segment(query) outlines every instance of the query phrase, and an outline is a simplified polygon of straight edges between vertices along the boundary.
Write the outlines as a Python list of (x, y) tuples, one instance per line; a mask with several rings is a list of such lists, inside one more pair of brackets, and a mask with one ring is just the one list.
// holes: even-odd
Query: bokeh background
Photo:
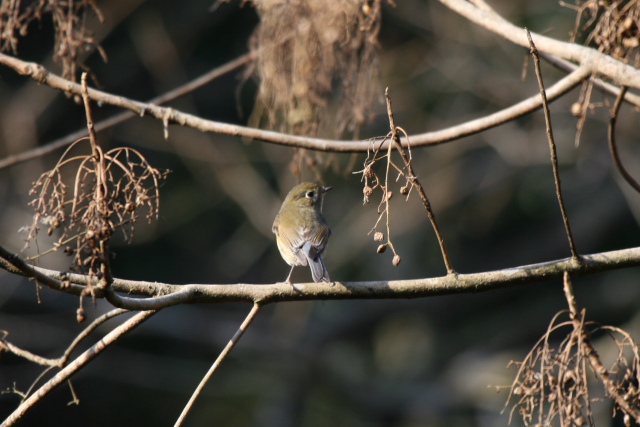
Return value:
[[(186, 421), (186, 425), (254, 426), (507, 426), (509, 410), (500, 415), (508, 393), (495, 387), (509, 385), (517, 370), (507, 367), (510, 360), (521, 360), (544, 332), (553, 315), (565, 307), (560, 281), (553, 281), (482, 293), (410, 300), (300, 302), (266, 306), (209, 384)], [(160, 220), (151, 225), (138, 224), (132, 244), (116, 242), (112, 266), (116, 277), (171, 283), (271, 283), (285, 279), (288, 267), (279, 256), (270, 228), (283, 197), (297, 181), (290, 168), (292, 153), (288, 148), (171, 126), (169, 140), (164, 140), (162, 123), (148, 118), (135, 118), (99, 134), (104, 147), (131, 146), (141, 151), (154, 166), (173, 171), (162, 188)], [(414, 166), (429, 195), (456, 270), (465, 273), (492, 270), (562, 258), (570, 255), (556, 200), (542, 113), (537, 112), (486, 132), (449, 143), (413, 151)], [(528, 52), (466, 21), (435, 1), (400, 0), (395, 7), (384, 4), (380, 37), (381, 86), (390, 88), (397, 123), (411, 134), (437, 130), (499, 110), (539, 91), (530, 63), (525, 79), (521, 76)], [(112, 426), (172, 425), (199, 381), (250, 309), (249, 304), (221, 304), (177, 306), (160, 312), (72, 378), (81, 405), (66, 406), (72, 397), (67, 386), (59, 387), (26, 416), (20, 425)], [(105, 91), (140, 100), (153, 98), (247, 52), (248, 40), (259, 19), (251, 5), (233, 1), (210, 12), (211, 1), (137, 1), (99, 3), (107, 21), (94, 32), (109, 57), (107, 64), (95, 53), (86, 60)], [(359, 170), (365, 155), (337, 154), (322, 175), (323, 182), (334, 187), (323, 207), (334, 232), (325, 259), (333, 280), (348, 281), (434, 277), (446, 274), (438, 246), (418, 199), (392, 198), (392, 239), (403, 261), (393, 268), (390, 253), (378, 254), (370, 231), (377, 218), (376, 199), (363, 207)], [(590, 253), (636, 246), (638, 241), (639, 196), (620, 180), (607, 152), (606, 127), (612, 98), (594, 89), (593, 104), (577, 147), (575, 141), (577, 119), (569, 111), (579, 95), (579, 87), (551, 106), (567, 208), (579, 252)], [(29, 150), (84, 127), (84, 109), (61, 93), (0, 67), (0, 157)], [(45, 356), (57, 358), (85, 325), (75, 323), (76, 298), (42, 288), (38, 297), (34, 283), (0, 270), (0, 326), (13, 344)], [(637, 268), (580, 278), (574, 281), (578, 301), (592, 321), (622, 326), (638, 338), (640, 291)], [(56, 163), (59, 152), (0, 170), (0, 243), (15, 252), (22, 251), (25, 235), (19, 231), (32, 220), (28, 193), (33, 180)], [(168, 105), (215, 121), (247, 124), (258, 86), (237, 70)], [(576, 13), (554, 0), (495, 0), (490, 3), (512, 23), (567, 41)], [(35, 23), (19, 47), (18, 56), (57, 70), (51, 59), (51, 23)], [(5, 353), (0, 355), (0, 389), (28, 389), (42, 368)], [(639, 177), (636, 111), (623, 105), (618, 131), (619, 147), (632, 174)], [(389, 129), (383, 104), (379, 102), (374, 121), (360, 130), (363, 138), (385, 134)], [(598, 426), (614, 425), (609, 403), (595, 403)], [(44, 268), (67, 269), (69, 258), (55, 253), (39, 261)], [(0, 394), (0, 420), (18, 405), (18, 395)], [(86, 306), (89, 321), (110, 309), (107, 303)], [(546, 85), (550, 85), (564, 74), (543, 63)], [(95, 107), (95, 121), (120, 112), (110, 106)], [(90, 336), (94, 341), (120, 321), (113, 320)], [(309, 272), (299, 268), (293, 280), (309, 281)], [(311, 179), (316, 175), (303, 169), (303, 178)]]

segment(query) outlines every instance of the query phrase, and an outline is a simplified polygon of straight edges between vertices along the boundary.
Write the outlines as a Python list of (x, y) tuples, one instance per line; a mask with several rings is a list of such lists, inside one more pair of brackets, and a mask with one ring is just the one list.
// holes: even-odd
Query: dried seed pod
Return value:
[(377, 249), (377, 253), (381, 253), (385, 252), (388, 245), (386, 244), (380, 244)]
[(381, 242), (384, 238), (384, 234), (381, 232), (378, 231), (374, 233), (374, 241)]
[(386, 195), (386, 199), (389, 200), (392, 198), (393, 194), (393, 192), (391, 191), (387, 191)]
[(401, 261), (401, 257), (400, 256), (396, 254), (393, 258), (392, 262), (393, 266), (397, 266), (399, 265)]
[(571, 109), (571, 114), (577, 117), (581, 116), (583, 109), (582, 110), (582, 105), (580, 102), (576, 102), (572, 104)]
[(77, 322), (80, 323), (84, 322), (84, 321), (86, 318), (84, 309), (81, 307), (77, 309)]
[(367, 165), (364, 170), (364, 176), (367, 178), (372, 178), (374, 175), (373, 171), (371, 167), (371, 165)]
[(363, 194), (367, 197), (371, 196), (373, 192), (373, 189), (369, 186), (368, 185), (363, 188)]
[(407, 195), (409, 193), (409, 189), (408, 186), (402, 186), (400, 190), (400, 193), (403, 195)]

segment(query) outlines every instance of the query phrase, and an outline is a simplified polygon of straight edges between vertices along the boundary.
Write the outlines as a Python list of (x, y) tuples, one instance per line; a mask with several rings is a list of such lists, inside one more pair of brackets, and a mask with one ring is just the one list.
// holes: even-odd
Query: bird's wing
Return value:
[(293, 254), (297, 258), (298, 262), (296, 265), (307, 265), (307, 256), (300, 251), (300, 249), (305, 243), (303, 230), (299, 227), (280, 227), (275, 224), (272, 229), (281, 242), (281, 245)]
[(310, 246), (307, 254), (311, 259), (315, 259), (324, 252), (326, 246), (331, 235), (331, 231), (327, 224), (320, 224), (313, 228), (305, 228), (302, 245), (306, 242), (309, 242)]

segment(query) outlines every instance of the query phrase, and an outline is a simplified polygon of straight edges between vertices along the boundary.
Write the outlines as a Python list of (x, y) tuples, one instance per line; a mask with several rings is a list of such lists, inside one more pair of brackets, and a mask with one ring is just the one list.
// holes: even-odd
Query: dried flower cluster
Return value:
[[(66, 152), (53, 169), (42, 174), (34, 184), (30, 193), (37, 196), (30, 204), (35, 208), (34, 220), (29, 229), (28, 240), (34, 240), (42, 225), (47, 226), (47, 234), (51, 235), (57, 229), (62, 230), (54, 246), (54, 250), (63, 249), (65, 253), (74, 257), (75, 270), (94, 275), (98, 274), (103, 257), (102, 245), (109, 240), (117, 228), (122, 229), (127, 239), (131, 239), (141, 208), (147, 208), (146, 216), (149, 221), (157, 216), (159, 206), (158, 191), (159, 180), (164, 177), (164, 173), (150, 166), (144, 157), (134, 149), (121, 147), (102, 153), (99, 158), (89, 155), (70, 156), (70, 149)], [(76, 175), (70, 192), (64, 177), (67, 169)], [(84, 138), (71, 145), (73, 147), (88, 139)]]
[[(390, 237), (391, 232), (390, 225), (390, 207), (389, 202), (395, 193), (389, 189), (390, 181), (389, 173), (392, 167), (397, 173), (396, 182), (402, 178), (407, 182), (400, 188), (400, 192), (408, 200), (410, 191), (413, 186), (407, 173), (406, 168), (402, 168), (395, 163), (391, 157), (392, 153), (393, 144), (389, 144), (389, 149), (383, 154), (380, 153), (380, 147), (385, 140), (379, 143), (377, 148), (368, 150), (367, 156), (364, 162), (364, 169), (353, 173), (356, 174), (362, 174), (362, 181), (364, 182), (363, 193), (363, 204), (370, 204), (370, 198), (376, 189), (381, 189), (381, 198), (377, 208), (378, 218), (369, 234), (373, 233), (374, 242), (383, 242), (377, 248), (377, 253), (383, 253), (390, 247), (394, 255), (392, 261), (393, 266), (398, 266), (401, 261), (400, 255), (398, 255)], [(385, 165), (385, 173), (383, 177), (379, 176), (375, 169), (376, 163), (382, 161)], [(386, 236), (383, 231), (379, 231), (378, 228), (383, 218), (386, 220)]]
[[(121, 229), (128, 240), (132, 238), (134, 227), (142, 211), (146, 210), (146, 218), (150, 221), (157, 217), (159, 208), (159, 190), (160, 182), (168, 172), (153, 168), (141, 153), (132, 148), (120, 147), (104, 152), (98, 143), (93, 127), (86, 88), (86, 72), (82, 80), (84, 92), (83, 96), (90, 136), (77, 141), (66, 150), (53, 169), (42, 174), (34, 184), (30, 194), (37, 195), (31, 203), (35, 210), (32, 224), (28, 229), (27, 245), (36, 238), (41, 226), (46, 225), (48, 235), (52, 235), (57, 228), (62, 231), (51, 249), (38, 255), (42, 255), (51, 251), (63, 249), (66, 254), (73, 257), (73, 269), (99, 278), (108, 273), (109, 243), (116, 229)], [(88, 154), (72, 155), (82, 142), (89, 142), (90, 150)]]
[[(511, 387), (507, 404), (513, 402), (510, 419), (517, 410), (526, 425), (532, 424), (548, 426), (580, 426), (593, 425), (592, 403), (607, 398), (613, 400), (613, 410), (622, 412), (625, 425), (640, 422), (640, 356), (638, 346), (627, 332), (617, 327), (596, 325), (585, 321), (585, 309), (578, 313), (568, 277), (565, 273), (565, 293), (571, 309), (558, 313), (552, 320), (547, 331), (522, 362), (511, 362), (520, 368)], [(604, 337), (610, 337), (618, 351), (610, 367), (605, 366), (593, 345), (592, 336), (599, 332), (604, 333)], [(601, 382), (604, 389), (600, 396), (594, 396), (593, 378)], [(566, 329), (570, 330), (556, 347), (552, 341)], [(558, 320), (568, 314), (570, 319), (565, 321)]]
[(106, 54), (88, 31), (86, 25), (89, 11), (93, 13), (102, 23), (103, 17), (101, 12), (94, 0), (77, 0), (73, 1), (53, 0), (40, 0), (25, 2), (18, 0), (5, 0), (0, 2), (0, 51), (8, 51), (17, 52), (19, 38), (27, 35), (30, 24), (36, 20), (40, 21), (49, 16), (54, 26), (55, 40), (53, 55), (55, 61), (62, 66), (62, 76), (76, 82), (78, 67), (87, 70), (82, 61), (83, 53), (96, 49), (100, 52), (101, 56), (106, 60)]
[[(574, 6), (561, 1), (562, 5), (569, 7), (576, 11), (576, 18), (574, 28), (571, 35), (571, 41), (575, 42), (581, 35), (586, 33), (584, 44), (595, 44), (598, 50), (623, 62), (628, 63), (636, 67), (640, 66), (640, 5), (637, 0), (608, 1), (596, 0), (576, 0)], [(575, 140), (577, 147), (588, 115), (598, 105), (591, 102), (591, 96), (593, 89), (593, 82), (589, 80), (584, 82), (578, 100), (571, 106), (571, 113), (579, 119), (576, 125), (577, 130)]]
[(581, 0), (573, 7), (577, 12), (576, 24), (574, 30), (573, 39), (583, 31), (588, 31), (586, 43), (594, 43), (600, 51), (624, 62), (632, 64), (637, 68), (640, 64), (640, 5), (637, 0), (613, 1), (589, 0)]

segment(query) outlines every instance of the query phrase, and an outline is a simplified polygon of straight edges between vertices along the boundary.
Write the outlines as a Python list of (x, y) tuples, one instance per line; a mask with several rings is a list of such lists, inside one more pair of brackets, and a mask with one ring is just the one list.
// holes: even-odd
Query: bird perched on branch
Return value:
[(291, 277), (294, 267), (310, 265), (312, 277), (315, 282), (329, 282), (330, 278), (322, 257), (331, 233), (329, 226), (322, 212), (323, 198), (325, 193), (334, 187), (323, 187), (316, 183), (302, 183), (293, 188), (286, 197), (278, 214), (275, 219), (272, 229), (276, 236), (277, 245), (282, 257), (292, 268), (284, 283), (292, 284)]

